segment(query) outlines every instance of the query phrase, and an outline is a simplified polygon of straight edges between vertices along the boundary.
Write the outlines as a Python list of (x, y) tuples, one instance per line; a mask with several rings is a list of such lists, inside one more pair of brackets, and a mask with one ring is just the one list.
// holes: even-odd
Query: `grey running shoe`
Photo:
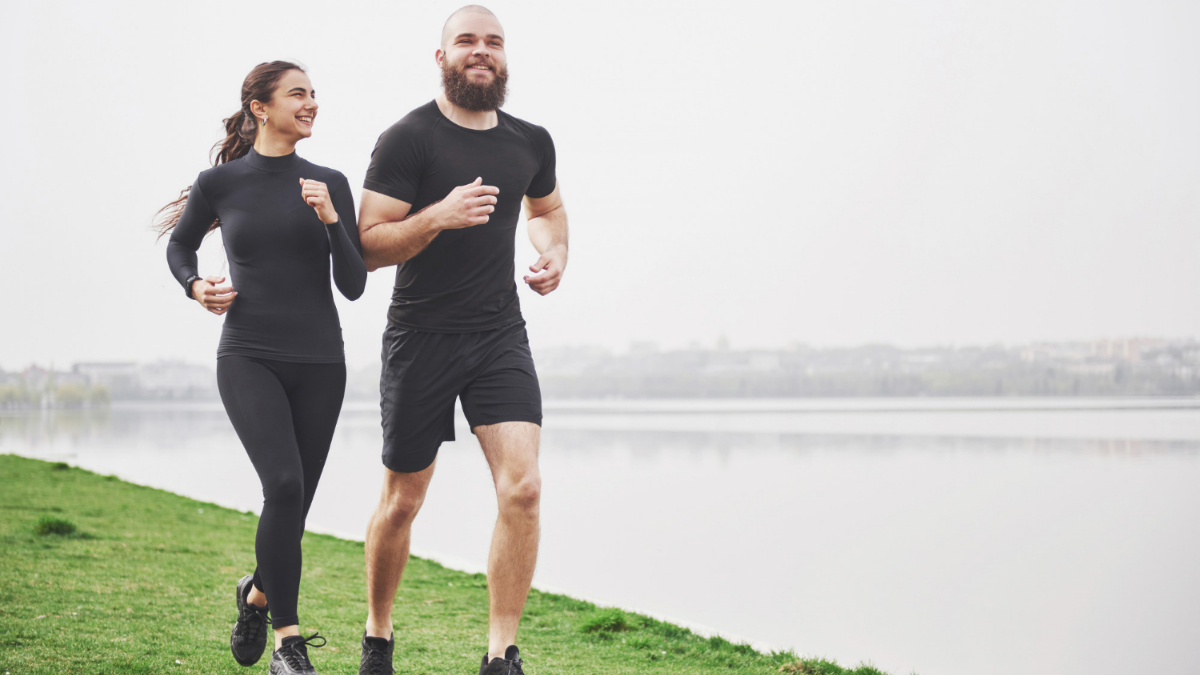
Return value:
[(385, 639), (367, 636), (364, 630), (359, 675), (394, 675), (392, 661), (394, 646), (394, 638)]
[[(321, 647), (326, 644), (326, 639), (315, 632), (312, 636), (307, 637), (299, 636), (290, 636), (283, 638), (281, 648), (273, 652), (269, 668), (269, 675), (319, 675), (309, 660), (307, 652), (307, 646)], [(314, 641), (320, 639), (319, 644)]]
[(514, 645), (510, 645), (506, 650), (504, 658), (494, 658), (489, 663), (486, 653), (483, 658), (480, 670), (480, 675), (525, 675), (522, 666), (522, 661), (519, 657), (519, 649)]
[(249, 604), (247, 600), (252, 584), (253, 576), (247, 575), (241, 579), (237, 585), (235, 594), (238, 614), (230, 639), (231, 651), (236, 662), (243, 666), (251, 666), (258, 662), (265, 649), (270, 621), (268, 617), (268, 608)]

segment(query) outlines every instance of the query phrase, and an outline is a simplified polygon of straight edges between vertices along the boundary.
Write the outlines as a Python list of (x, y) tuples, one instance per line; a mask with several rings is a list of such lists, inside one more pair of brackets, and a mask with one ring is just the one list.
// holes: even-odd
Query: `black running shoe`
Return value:
[(359, 675), (394, 675), (392, 661), (394, 646), (394, 638), (385, 639), (378, 637), (367, 636), (364, 630)]
[(480, 675), (525, 675), (522, 666), (522, 661), (519, 657), (519, 649), (514, 645), (510, 645), (506, 650), (504, 658), (494, 658), (489, 663), (486, 653), (483, 658), (480, 670)]
[(237, 585), (235, 594), (238, 614), (230, 639), (231, 651), (236, 662), (243, 666), (251, 666), (258, 662), (265, 649), (268, 633), (267, 627), (270, 623), (268, 616), (268, 608), (249, 604), (247, 598), (252, 586), (252, 575), (247, 575), (241, 579)]
[[(309, 660), (307, 652), (307, 646), (321, 647), (326, 644), (326, 639), (315, 632), (312, 636), (306, 637), (297, 635), (283, 638), (281, 648), (273, 652), (269, 668), (269, 675), (319, 675)], [(319, 644), (315, 642), (316, 638), (320, 640)]]

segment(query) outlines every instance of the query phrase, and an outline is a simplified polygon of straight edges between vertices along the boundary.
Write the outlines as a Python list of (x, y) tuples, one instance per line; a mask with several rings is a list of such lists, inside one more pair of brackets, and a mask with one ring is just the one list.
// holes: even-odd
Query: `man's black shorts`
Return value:
[(525, 421), (540, 425), (542, 420), (540, 389), (524, 325), (522, 321), (499, 329), (470, 333), (437, 333), (414, 331), (389, 325), (384, 333), (380, 384), (383, 437), (382, 464), (393, 471), (410, 473), (423, 470), (432, 464), (442, 441), (454, 441), (454, 401), (461, 397), (462, 408), (471, 427), (514, 421)]

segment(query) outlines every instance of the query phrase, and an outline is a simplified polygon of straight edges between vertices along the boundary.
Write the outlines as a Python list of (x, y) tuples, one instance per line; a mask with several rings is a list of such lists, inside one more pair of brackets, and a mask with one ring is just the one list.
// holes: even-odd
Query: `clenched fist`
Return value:
[(459, 229), (487, 223), (497, 203), (498, 187), (483, 185), (481, 177), (467, 185), (455, 187), (437, 206), (439, 213), (437, 224), (439, 229)]
[(322, 222), (328, 225), (338, 222), (339, 218), (331, 202), (326, 183), (315, 180), (299, 178), (302, 189), (302, 197), (309, 206), (313, 207)]

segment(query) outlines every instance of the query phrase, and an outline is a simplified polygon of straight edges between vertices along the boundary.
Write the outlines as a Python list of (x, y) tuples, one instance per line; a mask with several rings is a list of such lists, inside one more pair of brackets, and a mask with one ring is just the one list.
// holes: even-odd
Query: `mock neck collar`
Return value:
[(296, 168), (301, 160), (295, 151), (287, 155), (281, 156), (266, 156), (259, 153), (252, 147), (246, 157), (246, 162), (255, 168), (266, 171), (283, 171)]

